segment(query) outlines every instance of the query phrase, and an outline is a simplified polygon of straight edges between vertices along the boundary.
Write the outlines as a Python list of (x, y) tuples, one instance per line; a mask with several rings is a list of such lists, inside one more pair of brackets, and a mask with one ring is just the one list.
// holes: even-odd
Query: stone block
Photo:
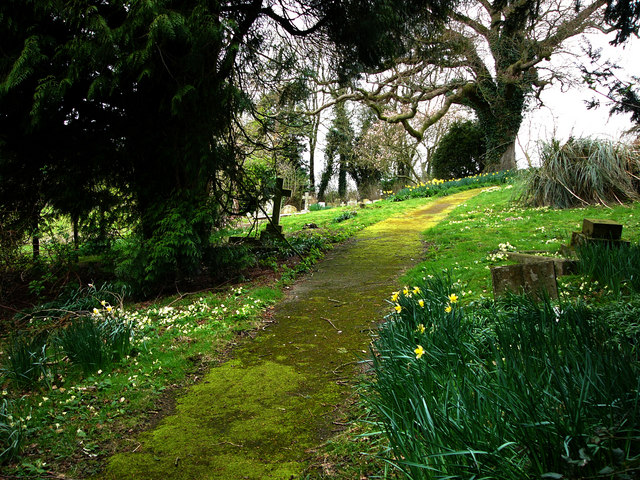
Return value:
[(554, 264), (556, 276), (571, 275), (577, 273), (578, 264), (577, 260), (558, 257), (552, 257), (536, 255), (528, 253), (510, 252), (506, 254), (509, 259), (522, 264), (527, 264), (552, 261)]
[(585, 219), (583, 221), (582, 233), (589, 237), (594, 238), (612, 240), (620, 240), (623, 227), (623, 225), (607, 219)]
[(536, 298), (541, 299), (545, 292), (551, 299), (557, 299), (558, 295), (555, 269), (554, 262), (550, 260), (526, 264), (520, 264), (495, 267), (491, 269), (494, 295), (495, 299), (503, 296), (508, 292), (519, 294), (524, 293), (532, 295)]

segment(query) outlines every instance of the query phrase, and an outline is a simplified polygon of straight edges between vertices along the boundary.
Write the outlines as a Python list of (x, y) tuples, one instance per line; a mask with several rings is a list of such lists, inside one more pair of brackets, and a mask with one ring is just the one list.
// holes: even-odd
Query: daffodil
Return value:
[(112, 305), (111, 307), (110, 305), (106, 307), (107, 312), (111, 312), (112, 310)]
[(421, 308), (424, 308), (424, 301), (425, 300), (421, 299), (417, 301), (419, 302), (418, 303)]
[(405, 286), (403, 290), (403, 293), (406, 297), (409, 293), (409, 291), (408, 287)]
[(452, 307), (449, 303), (445, 308), (445, 312), (448, 313), (450, 313), (452, 311)]
[(416, 354), (416, 359), (419, 359), (424, 355), (425, 351), (421, 345), (418, 345), (416, 349), (414, 349), (414, 353)]
[(98, 313), (99, 315), (99, 310), (96, 308), (93, 309), (93, 314), (97, 315)]
[(418, 325), (417, 330), (421, 334), (425, 332), (425, 327), (422, 323)]
[(106, 304), (106, 301), (105, 300), (101, 300), (100, 304), (103, 306), (107, 305)]
[(421, 293), (421, 289), (417, 286), (416, 285), (413, 289), (413, 293), (416, 294), (417, 294)]
[(400, 292), (398, 291), (395, 292), (394, 291), (391, 297), (392, 302), (397, 302), (399, 295)]
[(450, 302), (452, 303), (456, 303), (458, 300), (458, 296), (456, 294), (452, 294), (448, 296)]
[(402, 308), (399, 304), (396, 304), (394, 308), (395, 308), (396, 312), (399, 313), (401, 312)]

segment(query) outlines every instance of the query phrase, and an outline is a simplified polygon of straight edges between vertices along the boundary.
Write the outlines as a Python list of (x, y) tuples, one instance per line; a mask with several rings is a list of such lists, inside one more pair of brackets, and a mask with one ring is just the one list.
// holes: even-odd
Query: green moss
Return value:
[(370, 337), (369, 332), (390, 307), (385, 300), (394, 288), (398, 275), (418, 261), (422, 253), (421, 232), (440, 221), (453, 207), (471, 197), (475, 192), (466, 192), (437, 201), (367, 228), (356, 235), (353, 240), (331, 251), (313, 274), (295, 286), (274, 311), (275, 321), (254, 341), (247, 341), (235, 350), (233, 359), (211, 370), (203, 380), (178, 400), (175, 414), (164, 419), (158, 427), (125, 445), (126, 452), (112, 458), (102, 479), (288, 479), (300, 474), (304, 468), (309, 449), (320, 444), (331, 435), (337, 408), (351, 392), (342, 380), (353, 377), (358, 359), (367, 356)]

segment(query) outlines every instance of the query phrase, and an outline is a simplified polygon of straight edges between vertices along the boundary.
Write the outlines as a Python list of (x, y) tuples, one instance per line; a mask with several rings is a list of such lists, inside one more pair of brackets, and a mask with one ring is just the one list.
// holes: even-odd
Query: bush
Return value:
[(521, 203), (532, 206), (549, 206), (559, 208), (567, 208), (595, 204), (621, 203), (639, 200), (640, 151), (619, 143), (587, 138), (571, 138), (564, 145), (556, 140), (543, 144), (541, 151), (541, 166), (535, 169), (531, 169), (526, 177), (520, 199)]
[(640, 396), (638, 391), (640, 368), (634, 345), (638, 341), (619, 342), (607, 325), (583, 304), (566, 304), (555, 307), (547, 300), (539, 304), (525, 297), (512, 297), (498, 306), (491, 305), (471, 314), (458, 306), (456, 295), (447, 281), (434, 279), (394, 295), (396, 311), (380, 329), (373, 351), (374, 380), (366, 385), (367, 401), (379, 418), (382, 429), (389, 440), (393, 455), (388, 460), (410, 479), (466, 478), (520, 479), (525, 478), (590, 478), (618, 472), (620, 478), (629, 478), (639, 466)]
[(438, 144), (431, 161), (432, 169), (431, 173), (435, 178), (444, 179), (451, 179), (471, 176), (484, 171), (484, 157), (486, 150), (483, 134), (478, 124), (472, 121), (455, 121), (449, 128)]

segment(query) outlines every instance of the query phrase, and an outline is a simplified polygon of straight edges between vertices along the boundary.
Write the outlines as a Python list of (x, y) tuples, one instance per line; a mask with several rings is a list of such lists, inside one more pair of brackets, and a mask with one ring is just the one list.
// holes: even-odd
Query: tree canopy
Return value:
[(450, 11), (443, 29), (422, 29), (419, 24), (412, 30), (412, 43), (409, 52), (396, 58), (391, 68), (373, 71), (338, 100), (350, 99), (363, 101), (375, 111), (379, 118), (388, 122), (400, 124), (419, 141), (427, 134), (427, 130), (446, 115), (452, 105), (459, 105), (473, 110), (484, 134), (487, 151), (486, 164), (489, 169), (515, 168), (514, 142), (522, 120), (525, 107), (543, 88), (563, 74), (547, 68), (545, 63), (562, 45), (566, 39), (592, 29), (604, 29), (605, 0), (575, 3), (558, 0), (526, 0), (500, 1), (472, 0), (458, 3)]

